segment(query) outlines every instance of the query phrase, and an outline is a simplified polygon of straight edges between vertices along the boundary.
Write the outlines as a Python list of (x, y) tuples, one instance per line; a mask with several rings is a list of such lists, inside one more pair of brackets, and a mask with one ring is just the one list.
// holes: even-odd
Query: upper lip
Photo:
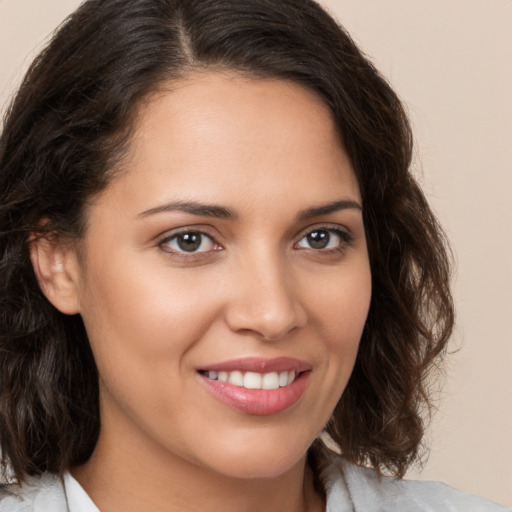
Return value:
[(287, 357), (269, 358), (265, 358), (247, 357), (249, 358), (234, 359), (200, 367), (198, 370), (205, 371), (224, 371), (228, 372), (233, 371), (244, 371), (262, 373), (290, 371), (301, 372), (311, 370), (311, 365), (304, 361), (294, 358)]

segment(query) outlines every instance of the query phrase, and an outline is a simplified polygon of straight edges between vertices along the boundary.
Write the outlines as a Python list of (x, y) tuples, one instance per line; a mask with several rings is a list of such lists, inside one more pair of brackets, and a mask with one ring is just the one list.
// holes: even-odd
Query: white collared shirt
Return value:
[[(507, 508), (482, 498), (462, 493), (444, 484), (437, 482), (425, 482), (401, 480), (388, 477), (379, 477), (375, 471), (349, 463), (336, 456), (328, 457), (319, 478), (325, 487), (327, 501), (326, 512), (491, 512), (511, 512)], [(21, 487), (13, 485), (0, 487), (0, 512), (101, 512), (77, 481), (67, 471), (62, 478), (48, 474), (29, 478)]]

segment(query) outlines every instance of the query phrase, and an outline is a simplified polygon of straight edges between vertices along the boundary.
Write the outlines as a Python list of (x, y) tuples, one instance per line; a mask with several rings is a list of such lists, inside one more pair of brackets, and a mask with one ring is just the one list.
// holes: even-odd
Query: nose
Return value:
[(275, 258), (261, 257), (244, 263), (242, 272), (234, 272), (232, 287), (233, 291), (225, 311), (226, 321), (232, 331), (252, 333), (266, 340), (276, 340), (282, 338), (292, 331), (305, 325), (307, 321), (307, 313), (300, 299), (299, 284), (286, 263)]

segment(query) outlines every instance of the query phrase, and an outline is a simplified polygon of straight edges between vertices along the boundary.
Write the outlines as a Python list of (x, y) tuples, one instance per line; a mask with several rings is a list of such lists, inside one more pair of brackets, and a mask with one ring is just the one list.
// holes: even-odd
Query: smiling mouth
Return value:
[(290, 386), (302, 372), (290, 371), (260, 373), (248, 371), (244, 372), (236, 370), (234, 371), (214, 371), (200, 370), (199, 373), (211, 380), (225, 382), (241, 388), (250, 389), (273, 390), (285, 387)]
[(313, 368), (309, 362), (289, 357), (267, 358), (249, 357), (220, 362), (197, 368), (197, 373), (207, 390), (223, 403), (245, 414), (264, 416), (280, 413), (294, 406), (306, 391)]

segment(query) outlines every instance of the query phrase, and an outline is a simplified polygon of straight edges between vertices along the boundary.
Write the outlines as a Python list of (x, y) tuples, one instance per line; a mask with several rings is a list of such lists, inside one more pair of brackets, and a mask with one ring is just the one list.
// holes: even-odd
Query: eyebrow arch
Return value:
[(236, 219), (237, 215), (235, 212), (227, 208), (215, 205), (211, 205), (190, 201), (176, 201), (154, 207), (137, 214), (137, 218), (145, 218), (149, 216), (165, 212), (179, 211), (199, 216), (226, 219)]
[(362, 207), (358, 202), (351, 200), (346, 199), (342, 200), (335, 201), (322, 205), (301, 211), (298, 215), (298, 220), (306, 220), (315, 217), (329, 214), (340, 210), (349, 209), (356, 209), (362, 211)]
[[(180, 211), (194, 215), (206, 217), (226, 219), (230, 220), (237, 219), (238, 215), (232, 210), (228, 208), (215, 205), (211, 205), (190, 201), (175, 201), (154, 207), (137, 214), (137, 218), (143, 218), (165, 212)], [(324, 215), (345, 209), (356, 209), (362, 211), (361, 205), (353, 200), (349, 200), (343, 199), (301, 211), (296, 217), (300, 220), (306, 220), (315, 217)]]

